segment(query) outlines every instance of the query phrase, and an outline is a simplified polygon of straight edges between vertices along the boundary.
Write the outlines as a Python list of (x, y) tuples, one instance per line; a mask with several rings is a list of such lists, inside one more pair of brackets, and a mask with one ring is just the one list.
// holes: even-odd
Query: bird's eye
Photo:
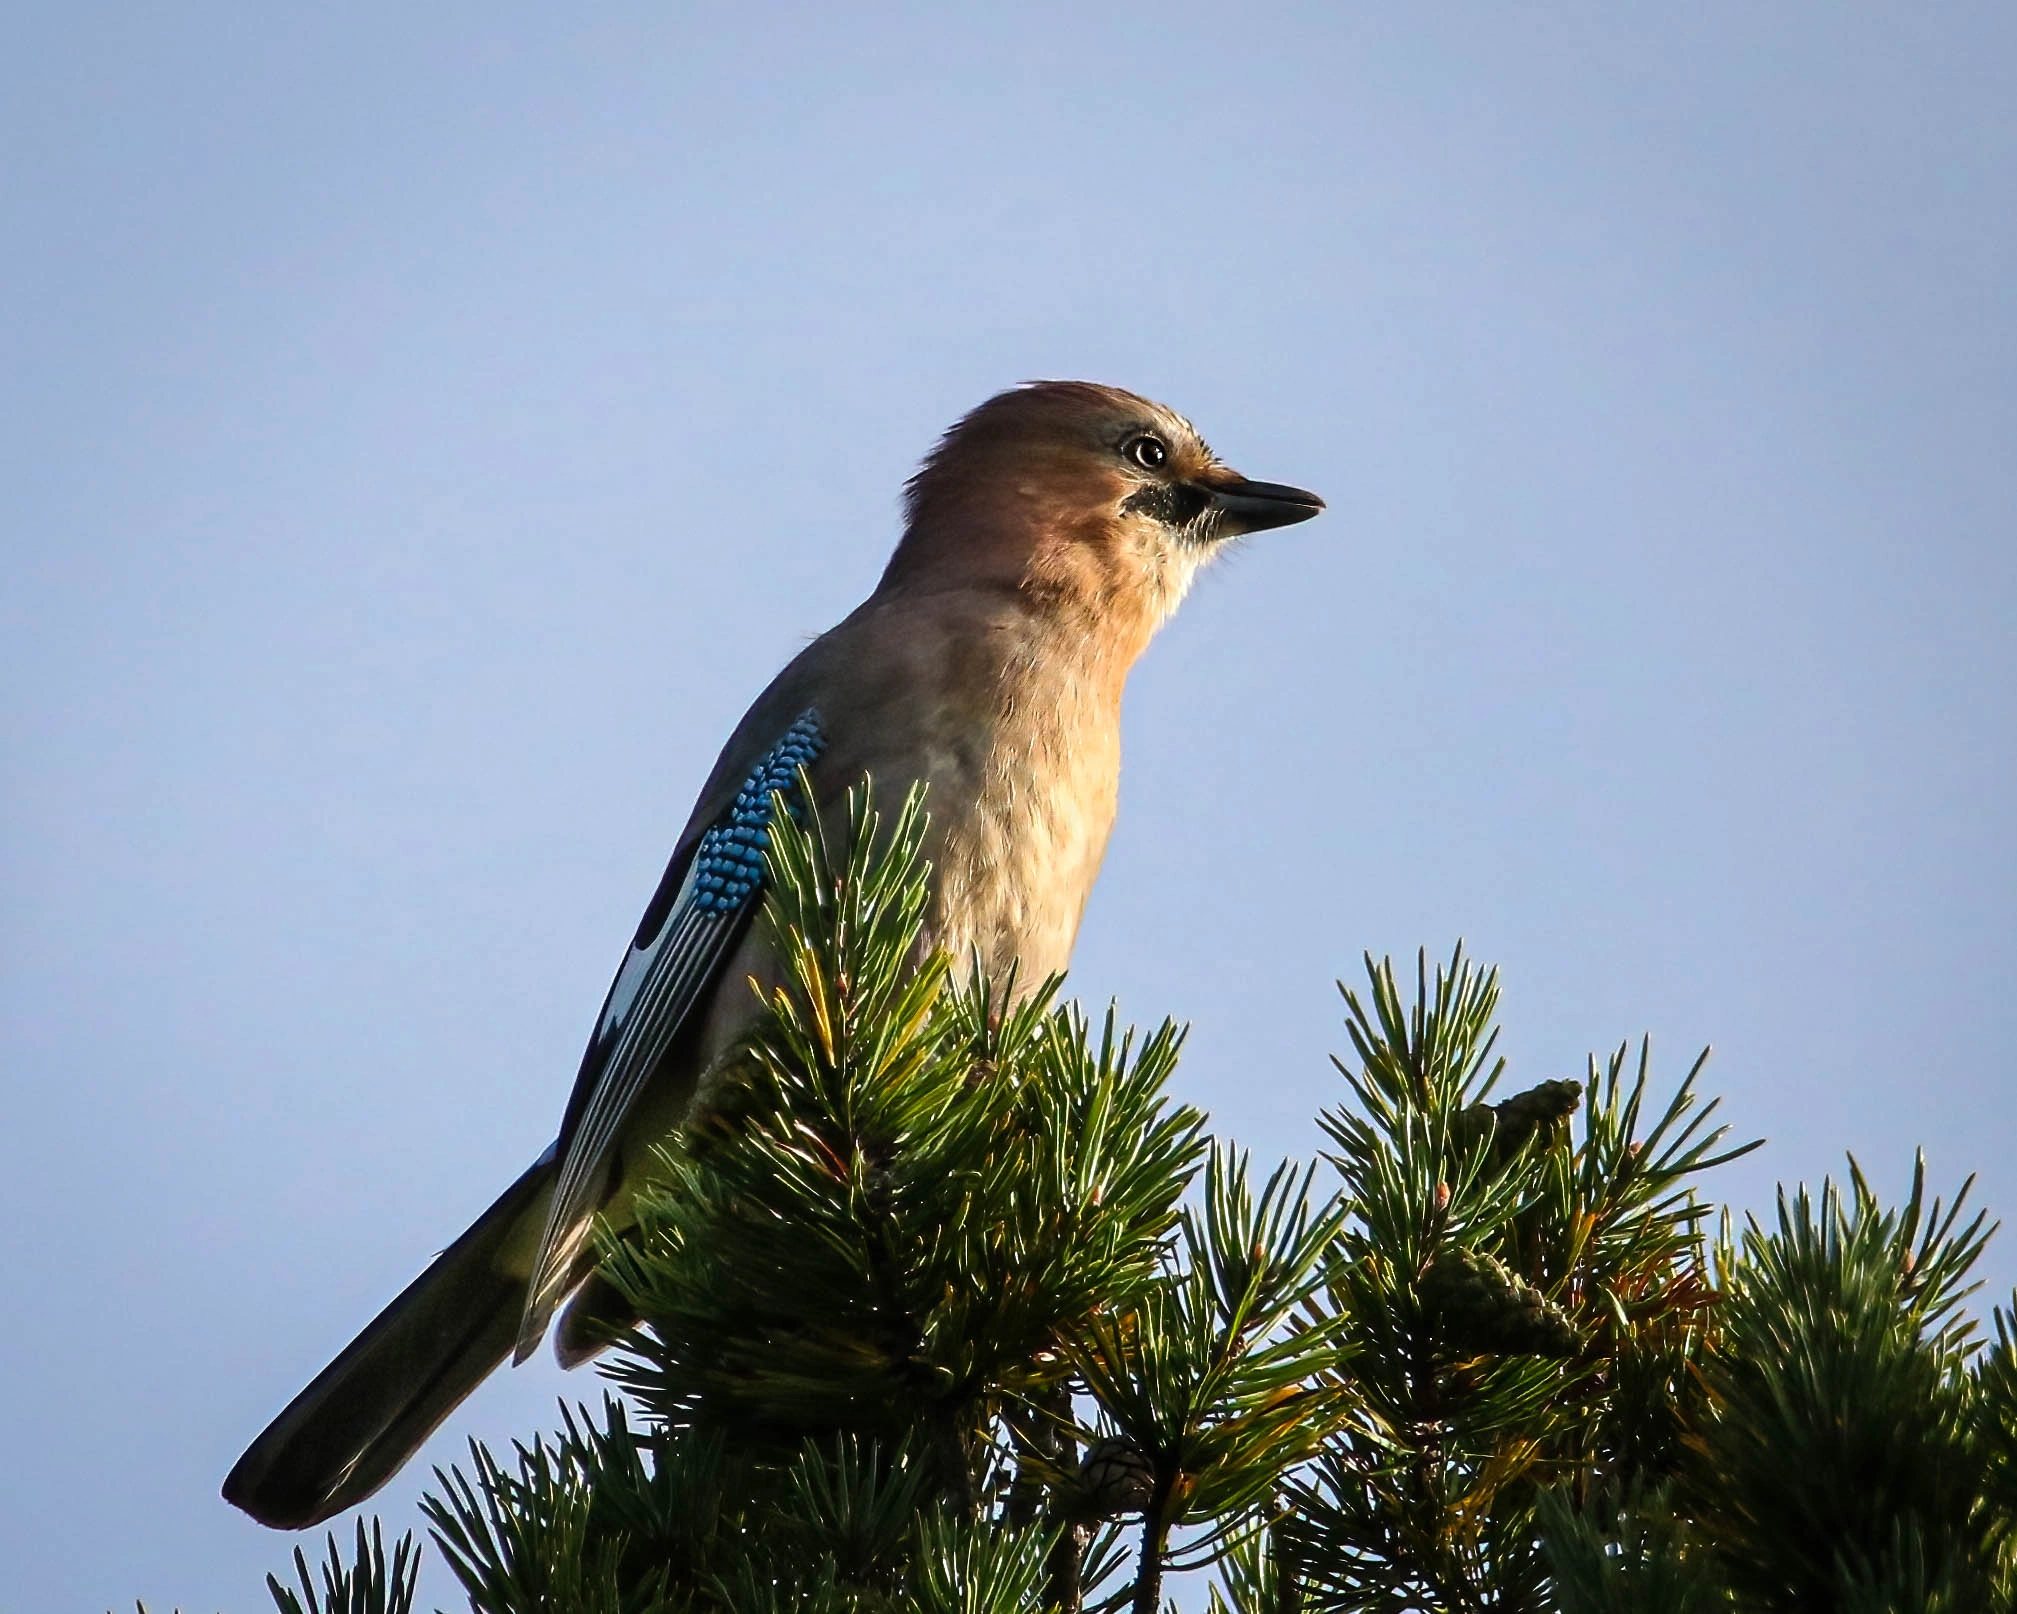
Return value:
[(1165, 444), (1157, 437), (1151, 434), (1141, 434), (1130, 439), (1123, 447), (1122, 451), (1125, 458), (1144, 469), (1153, 470), (1161, 468), (1167, 462), (1168, 452)]

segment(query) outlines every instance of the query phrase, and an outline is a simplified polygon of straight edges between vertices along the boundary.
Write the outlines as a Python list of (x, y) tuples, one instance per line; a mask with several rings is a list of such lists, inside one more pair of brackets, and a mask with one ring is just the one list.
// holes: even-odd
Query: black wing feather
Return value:
[(558, 1170), (554, 1196), (535, 1258), (514, 1356), (521, 1361), (535, 1348), (555, 1307), (572, 1286), (605, 1188), (604, 1166), (626, 1120), (668, 1051), (712, 986), (754, 912), (761, 886), (763, 853), (774, 792), (795, 793), (796, 774), (825, 747), (817, 713), (809, 709), (796, 720), (747, 775), (731, 806), (698, 836), (689, 831), (669, 864), (607, 998), (582, 1066), (556, 1146)]

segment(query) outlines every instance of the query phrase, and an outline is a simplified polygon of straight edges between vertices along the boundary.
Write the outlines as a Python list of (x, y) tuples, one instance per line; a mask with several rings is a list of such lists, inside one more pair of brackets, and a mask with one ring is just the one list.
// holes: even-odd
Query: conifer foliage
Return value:
[[(763, 925), (782, 968), (762, 1023), (693, 1130), (670, 1146), (633, 1230), (605, 1243), (602, 1275), (643, 1323), (612, 1335), (602, 1408), (564, 1409), (559, 1431), (439, 1474), (426, 1521), (476, 1614), (1027, 1613), (1211, 1608), (1217, 1614), (1437, 1611), (1993, 1610), (2017, 1608), (2017, 1364), (2007, 1315), (1986, 1350), (1961, 1305), (1989, 1228), (1915, 1189), (1903, 1209), (1885, 1211), (1864, 1180), (1782, 1198), (1776, 1227), (1712, 1238), (1695, 1180), (1736, 1153), (1696, 1092), (1701, 1062), (1662, 1100), (1644, 1048), (1500, 1097), (1495, 978), (1457, 954), (1403, 991), (1390, 964), (1368, 959), (1366, 987), (1344, 992), (1350, 1056), (1317, 1162), (1259, 1170), (1167, 1092), (1183, 1034), (1169, 1022), (1144, 1037), (1060, 1003), (1058, 981), (995, 988), (918, 944), (926, 897), (921, 799), (879, 817), (864, 788), (838, 824), (777, 822)], [(418, 1560), (410, 1538), (388, 1560), (376, 1524), (314, 1575), (297, 1552), (295, 1588), (269, 1581), (280, 1614), (407, 1614)]]

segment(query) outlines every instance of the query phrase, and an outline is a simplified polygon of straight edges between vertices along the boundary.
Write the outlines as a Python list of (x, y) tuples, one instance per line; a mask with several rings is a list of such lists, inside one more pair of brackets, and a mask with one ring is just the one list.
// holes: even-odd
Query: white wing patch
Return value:
[(633, 947), (626, 956), (612, 985), (605, 1011), (595, 1031), (594, 1040), (599, 1042), (610, 1036), (628, 1017), (673, 929), (672, 918), (686, 907), (692, 893), (696, 870), (690, 864), (665, 923), (661, 924), (649, 945), (642, 948)]
[(522, 1361), (536, 1345), (553, 1310), (578, 1272), (578, 1259), (591, 1241), (594, 1213), (604, 1191), (603, 1170), (631, 1110), (716, 976), (761, 890), (774, 797), (796, 795), (799, 772), (825, 749), (818, 712), (809, 708), (751, 769), (729, 810), (700, 838), (678, 891), (649, 945), (631, 948), (617, 973), (585, 1062), (579, 1109), (562, 1128), (553, 1195), (531, 1275), (515, 1358)]

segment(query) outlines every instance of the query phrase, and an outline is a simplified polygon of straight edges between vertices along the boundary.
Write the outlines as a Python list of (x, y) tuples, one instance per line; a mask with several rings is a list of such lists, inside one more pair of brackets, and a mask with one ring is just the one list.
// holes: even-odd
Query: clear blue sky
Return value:
[[(2017, 22), (2003, 5), (820, 7), (17, 7), (0, 63), (1, 824), (0, 1045), (9, 1111), (0, 1192), (0, 1609), (258, 1609), (289, 1545), (225, 1508), (215, 1487), (244, 1441), (549, 1138), (600, 994), (719, 738), (776, 666), (866, 592), (893, 538), (899, 482), (955, 414), (1020, 378), (1089, 376), (1166, 398), (1247, 473), (1321, 490), (1324, 519), (1257, 539), (1200, 587), (1131, 687), (1121, 824), (1077, 954), (1080, 995), (1196, 1023), (1180, 1089), (1261, 1152), (1310, 1152), (1342, 1035), (1331, 980), (1374, 951), (1469, 946), (1506, 972), (1506, 1048), (1523, 1079), (1577, 1072), (1586, 1052), (1650, 1030), (1667, 1080), (1707, 1041), (1731, 1121), (1772, 1143), (1714, 1185), (1747, 1206), (1856, 1152), (1888, 1190), (1923, 1143), (1941, 1184), (1978, 1170), (1990, 1206), (2017, 1212), (2012, 1106), (2017, 510)], [(600, 1392), (542, 1362), (487, 1385), (428, 1453), (550, 1425), (555, 1394)], [(418, 1470), (382, 1499), (410, 1521)], [(2017, 1235), (1989, 1273), (2007, 1294)]]

